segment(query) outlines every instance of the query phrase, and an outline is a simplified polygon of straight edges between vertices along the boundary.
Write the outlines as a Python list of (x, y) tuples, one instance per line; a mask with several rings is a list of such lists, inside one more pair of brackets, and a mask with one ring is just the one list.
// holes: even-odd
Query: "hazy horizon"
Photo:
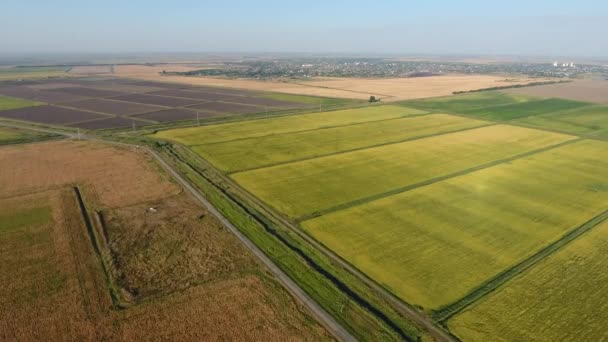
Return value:
[(178, 1), (167, 3), (156, 1), (133, 1), (122, 3), (114, 0), (94, 3), (61, 0), (53, 2), (8, 0), (2, 7), (5, 14), (0, 23), (0, 30), (9, 33), (0, 36), (1, 54), (105, 54), (164, 53), (267, 53), (407, 55), (558, 56), (603, 58), (608, 56), (608, 46), (601, 40), (608, 32), (608, 4), (600, 1), (580, 1), (576, 3), (563, 1), (513, 1), (503, 4), (484, 1), (469, 1), (463, 2), (433, 1), (409, 4), (398, 1), (366, 2), (361, 1), (303, 2), (260, 1), (253, 3), (242, 1), (217, 2), (197, 1)]

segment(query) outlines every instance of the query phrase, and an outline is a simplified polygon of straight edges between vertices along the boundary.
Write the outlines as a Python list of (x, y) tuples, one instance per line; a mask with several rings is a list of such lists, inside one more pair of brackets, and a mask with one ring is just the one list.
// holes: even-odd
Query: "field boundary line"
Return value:
[(485, 123), (477, 126), (462, 128), (450, 131), (438, 132), (420, 136), (407, 138), (393, 141), (389, 141), (377, 144), (340, 151), (292, 160), (283, 162), (279, 162), (257, 167), (229, 172), (225, 173), (228, 175), (247, 172), (267, 168), (304, 161), (353, 152), (374, 148), (390, 145), (398, 144), (428, 138), (466, 131), (481, 128), (497, 125), (497, 123)]
[(506, 158), (496, 160), (469, 168), (409, 185), (397, 188), (384, 192), (372, 195), (323, 209), (313, 213), (304, 215), (294, 218), (294, 221), (298, 223), (338, 211), (361, 205), (387, 197), (395, 195), (418, 188), (426, 186), (455, 177), (461, 176), (501, 164), (506, 163), (547, 151), (584, 140), (583, 138), (574, 138), (555, 144), (532, 150)]
[(608, 218), (608, 209), (592, 218), (576, 228), (568, 232), (560, 238), (546, 246), (528, 258), (520, 262), (514, 266), (502, 272), (490, 280), (455, 302), (437, 311), (433, 314), (433, 318), (438, 322), (443, 323), (450, 318), (495, 290), (516, 276), (527, 270), (578, 238)]
[[(424, 112), (426, 113), (415, 114), (382, 119), (358, 122), (353, 122), (341, 125), (323, 126), (315, 128), (305, 129), (297, 131), (293, 131), (260, 135), (253, 137), (238, 138), (234, 139), (214, 141), (211, 142), (184, 146), (193, 147), (198, 146), (219, 144), (228, 142), (255, 139), (279, 135), (286, 135), (296, 133), (319, 131), (326, 129), (363, 125), (375, 122), (379, 122), (412, 118), (434, 114), (438, 114), (451, 115), (444, 113), (436, 113)], [(262, 120), (266, 119), (270, 120), (284, 116), (273, 116), (266, 118), (260, 118), (257, 120)], [(325, 111), (321, 112), (303, 113), (299, 115), (304, 115), (326, 113)], [(368, 107), (361, 107), (359, 108), (354, 108), (336, 109), (336, 111), (342, 110), (366, 108)], [(225, 122), (228, 123), (233, 123), (241, 121), (236, 121), (232, 122)], [(292, 115), (283, 115), (287, 117)], [(250, 119), (245, 121), (251, 121)], [(222, 123), (218, 123), (220, 126)]]
[(293, 223), (260, 200), (231, 179), (215, 169), (207, 160), (191, 151), (187, 146), (179, 146), (183, 149), (193, 158), (204, 166), (214, 170), (217, 175), (233, 189), (237, 189), (241, 201), (244, 199), (255, 204), (255, 210), (260, 211), (265, 215), (281, 224), (309, 243), (320, 252), (338, 264), (385, 299), (396, 310), (401, 314), (425, 329), (438, 341), (446, 342), (450, 342), (458, 340), (454, 336), (441, 326), (435, 325), (430, 318), (416, 308), (401, 299), (346, 261), (305, 232)]
[[(184, 145), (190, 147), (194, 147), (211, 145), (224, 143), (237, 141), (250, 140), (266, 137), (275, 136), (287, 135), (297, 133), (302, 133), (337, 128), (354, 126), (380, 122), (396, 120), (419, 117), (424, 116), (435, 114), (441, 114), (439, 113), (421, 113), (407, 116), (395, 117), (361, 122), (357, 122), (340, 125), (325, 126), (314, 128), (302, 130), (267, 134), (258, 136), (239, 138), (228, 140), (217, 141), (205, 143), (190, 145)], [(302, 115), (315, 114), (315, 113), (302, 114)], [(268, 119), (274, 119), (273, 117)]]

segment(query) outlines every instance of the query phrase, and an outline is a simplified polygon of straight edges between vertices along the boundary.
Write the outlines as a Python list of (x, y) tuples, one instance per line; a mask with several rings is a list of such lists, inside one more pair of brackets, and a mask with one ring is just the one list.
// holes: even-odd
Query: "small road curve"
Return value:
[[(318, 319), (333, 336), (342, 341), (356, 341), (357, 339), (353, 336), (339, 323), (310, 297), (286, 274), (271, 260), (253, 243), (245, 236), (227, 219), (194, 187), (187, 181), (155, 151), (147, 147), (125, 143), (105, 140), (80, 134), (79, 139), (92, 141), (96, 141), (109, 144), (139, 148), (147, 152), (157, 160), (159, 164), (195, 198), (200, 203), (211, 213), (240, 240), (243, 245), (248, 249), (275, 275), (288, 291), (307, 307)], [(38, 131), (63, 135), (72, 138), (77, 138), (76, 134), (39, 128), (41, 129), (2, 122), (0, 122), (0, 126), (4, 126)]]

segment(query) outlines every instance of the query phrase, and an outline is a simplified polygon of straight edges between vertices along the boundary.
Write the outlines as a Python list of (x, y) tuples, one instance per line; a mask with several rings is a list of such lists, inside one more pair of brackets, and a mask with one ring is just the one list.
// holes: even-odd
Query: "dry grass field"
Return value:
[(540, 81), (537, 79), (504, 77), (488, 75), (446, 75), (442, 76), (438, 76), (414, 78), (389, 78), (371, 79), (349, 78), (327, 78), (313, 79), (310, 81), (301, 83), (303, 85), (362, 93), (370, 93), (377, 94), (389, 101), (434, 97), (450, 95), (456, 91), (466, 91), (492, 87), (525, 84), (535, 81)]
[(75, 66), (71, 68), (68, 72), (71, 74), (84, 74), (82, 75), (91, 74), (108, 74), (112, 73), (112, 66), (110, 65), (93, 65), (89, 66)]
[(512, 94), (551, 98), (560, 98), (603, 104), (608, 104), (608, 80), (575, 80), (575, 81), (568, 83), (546, 85), (522, 88), (503, 90), (503, 92)]
[[(5, 290), (0, 293), (0, 340), (70, 340), (89, 341), (184, 340), (189, 341), (212, 340), (329, 340), (330, 336), (245, 249), (216, 219), (184, 193), (142, 152), (95, 143), (62, 141), (0, 148), (0, 255), (0, 284)], [(73, 185), (80, 187), (93, 225), (86, 226)]]

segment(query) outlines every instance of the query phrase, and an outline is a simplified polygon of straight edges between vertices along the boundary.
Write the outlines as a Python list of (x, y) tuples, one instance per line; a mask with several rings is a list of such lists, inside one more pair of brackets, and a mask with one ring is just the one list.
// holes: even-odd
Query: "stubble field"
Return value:
[[(1, 340), (119, 340), (123, 341), (159, 339), (200, 340), (244, 339), (253, 340), (328, 340), (330, 336), (277, 282), (214, 217), (185, 194), (142, 152), (95, 143), (63, 141), (0, 148), (0, 240), (4, 247), (0, 253), (2, 274), (11, 276), (0, 280), (5, 289), (0, 296)], [(81, 188), (86, 213), (79, 209), (79, 196), (73, 186)]]

